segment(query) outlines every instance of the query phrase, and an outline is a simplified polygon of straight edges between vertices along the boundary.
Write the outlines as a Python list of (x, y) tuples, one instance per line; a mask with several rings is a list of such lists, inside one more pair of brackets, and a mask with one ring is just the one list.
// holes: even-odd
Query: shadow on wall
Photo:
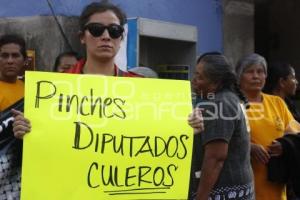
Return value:
[[(36, 70), (45, 71), (51, 71), (53, 67), (55, 60), (56, 56), (61, 52), (70, 50), (61, 33), (59, 29), (57, 24), (52, 16), (35, 16), (33, 17), (0, 18), (0, 35), (13, 33), (23, 36), (26, 41), (27, 45), (27, 49), (31, 49), (35, 50), (36, 60)], [(74, 51), (82, 53), (81, 48), (80, 42), (78, 36), (78, 17), (71, 17), (59, 16), (58, 19)]]
[(235, 66), (239, 59), (249, 54), (254, 52), (254, 17), (255, 5), (253, 0), (248, 1), (242, 0), (224, 0), (223, 3), (224, 14), (223, 15), (223, 33), (224, 49), (224, 53), (228, 58), (233, 65)]

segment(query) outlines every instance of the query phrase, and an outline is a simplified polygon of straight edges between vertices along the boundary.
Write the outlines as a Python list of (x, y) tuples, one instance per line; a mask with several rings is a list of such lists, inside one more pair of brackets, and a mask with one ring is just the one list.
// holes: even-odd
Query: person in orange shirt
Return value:
[(267, 75), (267, 64), (265, 58), (257, 54), (252, 54), (240, 60), (236, 68), (236, 72), (239, 79), (240, 88), (248, 99), (250, 104), (250, 109), (247, 110), (247, 114), (250, 125), (251, 143), (251, 159), (255, 182), (255, 190), (256, 200), (286, 200), (286, 189), (285, 185), (268, 181), (267, 174), (267, 163), (272, 156), (278, 156), (282, 154), (282, 148), (279, 142), (274, 139), (279, 138), (286, 133), (294, 133), (300, 130), (299, 125), (294, 119), (283, 100), (279, 96), (268, 95), (262, 92), (263, 87), (264, 87)]
[[(0, 39), (0, 107), (1, 125), (3, 119), (2, 117), (7, 115), (6, 113), (10, 112), (10, 108), (15, 107), (16, 102), (20, 102), (24, 95), (24, 83), (16, 78), (23, 68), (27, 59), (25, 42), (24, 39), (16, 35), (3, 35)], [(12, 131), (12, 127), (7, 126), (5, 130), (9, 130), (7, 131), (0, 132), (0, 169), (0, 199), (19, 199), (20, 197), (21, 162), (22, 142), (14, 138)]]
[(24, 83), (16, 78), (20, 71), (24, 68), (26, 59), (27, 57), (25, 43), (24, 39), (16, 35), (5, 35), (0, 38), (0, 91), (1, 89), (0, 98), (0, 112), (6, 108), (10, 106), (19, 100), (24, 97)]

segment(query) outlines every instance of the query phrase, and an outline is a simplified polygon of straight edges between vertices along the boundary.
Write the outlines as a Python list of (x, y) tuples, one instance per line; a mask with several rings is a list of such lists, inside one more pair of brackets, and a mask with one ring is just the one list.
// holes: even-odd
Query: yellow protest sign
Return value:
[(92, 200), (96, 199), (107, 200), (168, 199), (187, 199), (189, 182), (193, 138), (192, 129), (187, 123), (187, 117), (192, 111), (189, 81), (164, 80), (139, 78), (109, 77), (105, 76), (64, 74), (40, 72), (26, 72), (25, 95), (25, 116), (30, 119), (32, 127), (31, 133), (27, 134), (24, 139), (21, 200)]

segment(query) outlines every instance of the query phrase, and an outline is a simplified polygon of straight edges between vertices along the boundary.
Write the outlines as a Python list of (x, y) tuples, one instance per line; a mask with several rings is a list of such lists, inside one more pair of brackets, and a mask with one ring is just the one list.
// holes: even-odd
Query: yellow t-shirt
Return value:
[[(247, 114), (250, 125), (251, 131), (251, 142), (257, 144), (261, 144), (265, 148), (271, 144), (273, 140), (277, 138), (282, 137), (289, 126), (294, 120), (294, 119), (283, 100), (279, 97), (271, 95), (262, 94), (263, 99), (262, 103), (250, 103), (250, 109), (247, 110)], [(285, 185), (281, 184), (274, 183), (267, 180), (267, 166), (252, 159), (252, 166), (254, 174), (255, 184), (255, 188), (256, 200), (286, 200), (286, 192)]]
[(24, 84), (22, 81), (18, 80), (14, 83), (10, 83), (2, 81), (0, 81), (0, 112), (4, 110), (8, 107), (12, 105), (19, 100), (24, 97)]

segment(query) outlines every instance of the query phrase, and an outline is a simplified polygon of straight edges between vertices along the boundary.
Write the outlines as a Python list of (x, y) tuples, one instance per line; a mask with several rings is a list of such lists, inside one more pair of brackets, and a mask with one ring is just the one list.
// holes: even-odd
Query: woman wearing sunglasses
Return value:
[[(68, 73), (81, 74), (98, 74), (110, 76), (139, 76), (132, 72), (123, 72), (114, 64), (114, 59), (120, 47), (121, 42), (123, 38), (124, 29), (123, 26), (126, 22), (126, 16), (121, 9), (107, 1), (101, 1), (92, 3), (85, 7), (79, 19), (80, 29), (80, 40), (83, 45), (85, 45), (86, 51), (86, 59), (81, 60), (74, 66), (67, 71)], [(15, 137), (22, 138), (26, 133), (30, 132), (30, 121), (23, 117), (23, 113), (17, 111), (13, 111), (16, 116), (13, 127)], [(195, 109), (188, 119), (188, 124), (193, 127), (195, 134), (203, 130), (203, 122), (200, 109)]]
[(139, 76), (133, 73), (123, 72), (114, 64), (114, 59), (120, 47), (121, 42), (123, 38), (124, 29), (123, 27), (126, 22), (126, 16), (121, 9), (112, 4), (105, 2), (95, 2), (88, 5), (83, 11), (79, 19), (80, 32), (79, 33), (81, 43), (85, 45), (86, 51), (86, 59), (79, 62), (72, 68), (66, 72), (72, 73), (99, 74), (111, 76)]

